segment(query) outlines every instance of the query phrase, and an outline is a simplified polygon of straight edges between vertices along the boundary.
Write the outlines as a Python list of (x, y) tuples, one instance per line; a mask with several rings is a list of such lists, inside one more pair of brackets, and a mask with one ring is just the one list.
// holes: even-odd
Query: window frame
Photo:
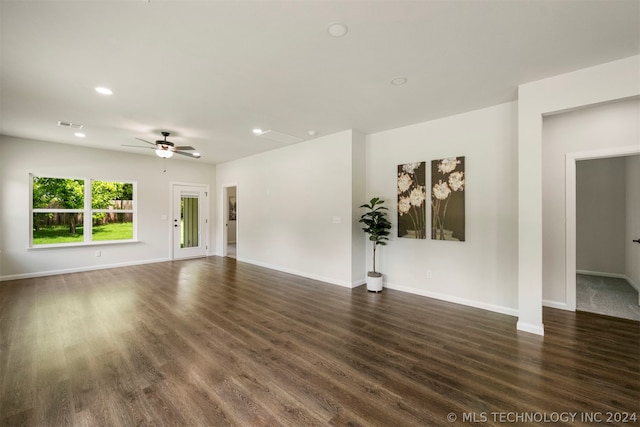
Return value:
[[(72, 176), (65, 176), (29, 173), (29, 250), (85, 246), (91, 246), (117, 244), (138, 243), (138, 234), (137, 219), (138, 215), (137, 202), (137, 181), (129, 180), (102, 179)], [(46, 178), (61, 179), (82, 180), (84, 188), (83, 205), (83, 209), (69, 209), (33, 208), (33, 189), (34, 178)], [(33, 239), (34, 213), (81, 213), (83, 216), (83, 237), (82, 241), (74, 242), (47, 244), (34, 244)], [(92, 190), (94, 181), (109, 182), (114, 182), (132, 185), (132, 209), (94, 209), (92, 201)], [(93, 214), (102, 212), (109, 213), (132, 213), (132, 238), (120, 240), (93, 240)]]

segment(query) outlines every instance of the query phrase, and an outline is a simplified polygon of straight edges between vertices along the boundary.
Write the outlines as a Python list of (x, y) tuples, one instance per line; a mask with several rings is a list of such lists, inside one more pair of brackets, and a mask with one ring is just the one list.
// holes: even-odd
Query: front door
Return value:
[(172, 220), (173, 230), (173, 259), (200, 257), (206, 256), (207, 247), (206, 234), (206, 224), (207, 192), (205, 187), (191, 186), (173, 185), (173, 216)]

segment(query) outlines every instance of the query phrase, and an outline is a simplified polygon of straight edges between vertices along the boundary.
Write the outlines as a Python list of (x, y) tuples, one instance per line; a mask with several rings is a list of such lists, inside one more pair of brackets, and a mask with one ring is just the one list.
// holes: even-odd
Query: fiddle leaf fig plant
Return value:
[(383, 207), (384, 201), (377, 197), (373, 197), (369, 203), (359, 206), (362, 208), (366, 208), (367, 210), (361, 217), (359, 222), (364, 224), (363, 231), (369, 235), (369, 240), (373, 242), (373, 271), (368, 274), (377, 277), (381, 274), (376, 272), (376, 247), (379, 245), (386, 245), (392, 224), (386, 219), (387, 209), (384, 205)]

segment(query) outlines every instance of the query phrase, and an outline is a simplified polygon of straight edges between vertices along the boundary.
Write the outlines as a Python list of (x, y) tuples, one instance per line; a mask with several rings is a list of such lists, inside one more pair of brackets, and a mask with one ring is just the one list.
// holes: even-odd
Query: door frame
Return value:
[(171, 220), (169, 226), (170, 230), (170, 258), (173, 260), (184, 258), (176, 258), (175, 247), (175, 234), (173, 224), (174, 223), (173, 218), (175, 210), (175, 191), (181, 187), (192, 187), (199, 188), (205, 192), (205, 202), (202, 207), (203, 208), (202, 212), (204, 216), (204, 226), (200, 237), (205, 247), (205, 256), (209, 256), (210, 252), (209, 245), (210, 247), (210, 229), (209, 212), (210, 214), (209, 197), (209, 184), (180, 182), (170, 182), (170, 216)]
[[(228, 199), (228, 189), (235, 187), (236, 191), (236, 201), (238, 204), (239, 196), (239, 187), (237, 183), (228, 183), (221, 186), (221, 202), (222, 212), (220, 224), (222, 243), (222, 247), (220, 252), (222, 257), (227, 257), (228, 255), (227, 247), (228, 243), (228, 216), (229, 212)], [(238, 250), (240, 233), (239, 228), (239, 212), (237, 212), (236, 221), (236, 250)], [(236, 259), (238, 258), (238, 253), (236, 252)]]
[(640, 147), (636, 146), (631, 146), (627, 147), (618, 147), (592, 151), (567, 153), (565, 159), (565, 236), (566, 306), (566, 310), (572, 311), (576, 311), (576, 273), (577, 269), (576, 252), (576, 240), (577, 236), (576, 227), (576, 217), (577, 213), (576, 204), (576, 162), (582, 160), (587, 160), (602, 159), (614, 157), (625, 157), (640, 154)]

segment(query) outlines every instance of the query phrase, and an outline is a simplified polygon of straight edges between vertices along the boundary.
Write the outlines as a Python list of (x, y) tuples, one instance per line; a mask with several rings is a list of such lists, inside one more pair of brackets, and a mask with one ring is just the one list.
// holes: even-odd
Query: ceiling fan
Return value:
[[(200, 153), (196, 152), (194, 147), (188, 146), (175, 146), (173, 142), (167, 141), (167, 137), (171, 134), (164, 131), (160, 133), (164, 136), (164, 140), (157, 140), (153, 143), (140, 138), (135, 138), (154, 147), (148, 147), (136, 145), (130, 145), (124, 144), (121, 146), (154, 149), (157, 155), (162, 158), (168, 158), (172, 157), (174, 153), (194, 158), (199, 158), (201, 157)], [(194, 152), (187, 152), (192, 151)]]

